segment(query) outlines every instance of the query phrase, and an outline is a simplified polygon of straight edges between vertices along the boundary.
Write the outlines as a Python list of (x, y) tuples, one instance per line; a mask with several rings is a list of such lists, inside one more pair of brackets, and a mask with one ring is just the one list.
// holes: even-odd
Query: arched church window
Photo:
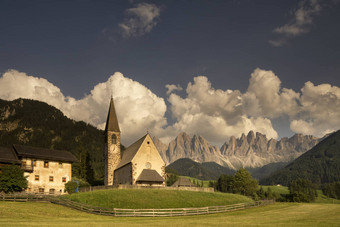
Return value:
[(112, 134), (111, 141), (112, 144), (116, 144), (117, 142), (117, 136), (114, 134)]

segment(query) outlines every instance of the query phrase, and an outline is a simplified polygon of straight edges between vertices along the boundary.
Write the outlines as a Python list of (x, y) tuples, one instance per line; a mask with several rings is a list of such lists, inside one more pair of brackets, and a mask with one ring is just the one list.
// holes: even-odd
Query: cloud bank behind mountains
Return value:
[[(105, 125), (110, 97), (113, 96), (122, 134), (122, 144), (129, 145), (148, 131), (166, 142), (170, 141), (180, 132), (184, 132), (201, 135), (213, 143), (219, 145), (228, 140), (230, 136), (238, 136), (251, 130), (265, 134), (270, 138), (278, 138), (278, 132), (273, 128), (272, 120), (284, 117), (288, 118), (291, 130), (297, 133), (309, 134), (321, 137), (325, 134), (340, 128), (340, 88), (327, 84), (315, 85), (311, 82), (306, 82), (299, 92), (286, 88), (282, 88), (280, 79), (271, 71), (259, 69), (255, 69), (251, 75), (247, 91), (243, 93), (237, 90), (223, 90), (213, 88), (211, 83), (206, 76), (198, 76), (188, 83), (184, 96), (175, 93), (183, 89), (178, 85), (165, 85), (168, 89), (167, 96), (169, 107), (163, 98), (156, 95), (149, 89), (142, 84), (129, 78), (118, 72), (109, 77), (107, 81), (95, 85), (91, 91), (81, 99), (65, 96), (60, 89), (45, 79), (33, 76), (14, 70), (6, 71), (0, 78), (0, 99), (13, 100), (21, 97), (43, 101), (59, 109), (67, 116), (76, 120), (81, 120), (103, 129)], [(169, 125), (165, 114), (168, 108), (175, 123)]]

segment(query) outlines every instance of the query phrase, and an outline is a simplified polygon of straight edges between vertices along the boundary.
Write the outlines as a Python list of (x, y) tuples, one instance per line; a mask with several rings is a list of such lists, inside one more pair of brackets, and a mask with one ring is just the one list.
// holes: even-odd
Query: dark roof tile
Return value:
[(184, 177), (179, 177), (179, 179), (172, 185), (170, 186), (173, 187), (196, 187), (196, 185), (195, 185), (188, 179)]
[(123, 152), (122, 159), (118, 165), (116, 169), (120, 168), (127, 164), (131, 162), (134, 157), (148, 134), (147, 134), (140, 139), (131, 145), (125, 150)]
[(162, 176), (155, 170), (151, 169), (143, 169), (143, 170), (139, 176), (137, 180), (137, 182), (164, 182), (164, 180)]
[(13, 145), (13, 147), (19, 157), (23, 157), (41, 159), (46, 160), (59, 161), (72, 162), (76, 162), (78, 161), (74, 155), (69, 152), (60, 150), (52, 150), (43, 148), (33, 147), (18, 145)]
[(0, 163), (20, 163), (20, 161), (12, 148), (4, 147), (0, 147)]
[(118, 121), (114, 104), (113, 98), (111, 98), (109, 110), (106, 124), (105, 128), (105, 132), (109, 131), (120, 132)]

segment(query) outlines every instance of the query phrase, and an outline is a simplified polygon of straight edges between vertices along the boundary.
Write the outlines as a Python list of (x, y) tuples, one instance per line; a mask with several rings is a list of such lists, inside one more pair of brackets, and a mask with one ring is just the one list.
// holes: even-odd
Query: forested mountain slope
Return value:
[[(95, 178), (99, 179), (103, 178), (104, 172), (104, 132), (92, 126), (81, 121), (75, 121), (68, 118), (58, 109), (43, 102), (25, 99), (18, 99), (11, 101), (0, 100), (0, 146), (10, 146), (13, 144), (17, 144), (41, 147), (58, 150), (64, 150), (69, 151), (75, 155), (79, 161), (88, 154), (90, 158), (90, 166), (94, 171)], [(80, 164), (75, 163), (74, 168), (76, 175)]]
[(329, 183), (331, 182), (340, 181), (340, 130), (330, 135), (320, 142), (314, 147), (302, 155), (284, 168), (279, 170), (274, 173), (269, 177), (261, 181), (261, 183), (266, 184), (278, 184), (287, 185), (293, 180), (299, 178), (308, 179), (317, 184)]

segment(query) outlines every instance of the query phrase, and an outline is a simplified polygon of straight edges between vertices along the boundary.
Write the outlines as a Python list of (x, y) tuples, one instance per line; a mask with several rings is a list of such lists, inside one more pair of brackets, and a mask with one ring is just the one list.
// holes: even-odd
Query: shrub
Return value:
[(78, 187), (78, 183), (74, 181), (68, 181), (65, 185), (66, 191), (70, 194), (74, 193)]

